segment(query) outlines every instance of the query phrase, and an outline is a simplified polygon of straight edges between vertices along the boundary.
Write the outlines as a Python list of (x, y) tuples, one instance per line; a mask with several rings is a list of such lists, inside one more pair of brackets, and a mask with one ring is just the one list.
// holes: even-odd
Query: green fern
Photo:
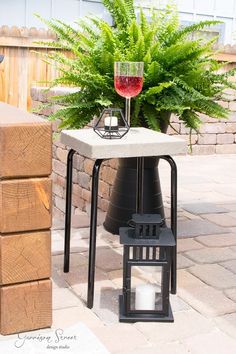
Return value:
[[(136, 126), (143, 126), (158, 130), (165, 130), (169, 123), (170, 113), (174, 113), (192, 130), (198, 131), (201, 122), (200, 112), (216, 118), (227, 118), (228, 110), (219, 105), (216, 100), (222, 99), (224, 90), (228, 88), (236, 88), (236, 84), (229, 80), (230, 76), (235, 75), (236, 69), (223, 73), (219, 71), (223, 66), (213, 58), (214, 52), (212, 48), (217, 38), (207, 41), (200, 39), (194, 39), (194, 33), (212, 25), (218, 24), (220, 21), (203, 21), (184, 28), (180, 26), (177, 9), (173, 6), (168, 5), (164, 10), (160, 11), (153, 9), (147, 14), (142, 8), (135, 8), (133, 0), (102, 0), (103, 4), (113, 17), (114, 27), (98, 17), (87, 17), (76, 22), (77, 29), (59, 20), (43, 20), (47, 25), (58, 37), (57, 48), (62, 50), (50, 51), (44, 59), (59, 68), (60, 76), (52, 82), (50, 86), (59, 85), (69, 85), (79, 87), (78, 92), (63, 96), (55, 97), (53, 101), (66, 106), (51, 117), (53, 119), (60, 117), (63, 127), (78, 128), (82, 127), (90, 121), (94, 115), (99, 115), (103, 108), (110, 106), (124, 108), (124, 100), (114, 90), (114, 61), (144, 61), (144, 80), (143, 91), (139, 96), (132, 99), (131, 116), (131, 125)], [(67, 57), (65, 50), (70, 50), (73, 55), (72, 59)], [(55, 46), (55, 41), (44, 45), (51, 47)]]

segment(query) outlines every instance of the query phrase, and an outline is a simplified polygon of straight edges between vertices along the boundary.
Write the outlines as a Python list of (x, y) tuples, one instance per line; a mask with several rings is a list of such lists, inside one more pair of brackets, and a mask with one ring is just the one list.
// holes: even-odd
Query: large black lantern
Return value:
[(127, 122), (124, 117), (122, 110), (117, 108), (107, 108), (103, 110), (103, 111), (95, 124), (93, 128), (96, 133), (102, 138), (107, 139), (121, 139), (129, 130), (129, 126)]
[[(160, 224), (161, 219), (159, 215), (141, 215), (137, 214), (133, 216), (133, 227), (126, 227), (120, 228), (120, 243), (124, 245), (123, 266), (123, 292), (119, 299), (120, 311), (120, 322), (154, 321), (165, 322), (173, 322), (174, 320), (169, 300), (170, 278), (171, 263), (173, 251), (173, 247), (176, 245), (175, 238), (170, 228), (164, 227)], [(155, 270), (153, 274), (159, 274), (157, 282), (148, 282), (134, 286), (133, 280), (134, 270), (138, 268), (149, 269), (151, 267)]]

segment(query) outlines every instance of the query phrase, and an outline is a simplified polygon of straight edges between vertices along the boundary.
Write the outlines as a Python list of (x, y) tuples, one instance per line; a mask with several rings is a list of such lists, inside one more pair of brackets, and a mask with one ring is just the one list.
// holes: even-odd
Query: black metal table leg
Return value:
[[(168, 162), (171, 168), (171, 227), (177, 246), (177, 167), (175, 162), (171, 156), (160, 156), (160, 157)], [(177, 247), (176, 245), (173, 249), (171, 267), (171, 292), (172, 294), (176, 294), (177, 286)]]
[(137, 183), (136, 202), (136, 212), (139, 214), (143, 214), (143, 195), (144, 177), (144, 157), (138, 157), (137, 160)]
[(65, 222), (65, 233), (64, 254), (64, 272), (69, 272), (70, 254), (70, 246), (71, 224), (71, 217), (72, 187), (73, 164), (73, 158), (75, 151), (76, 150), (70, 149), (67, 158), (67, 165), (66, 186), (66, 201)]
[(88, 279), (87, 308), (93, 308), (94, 288), (95, 267), (96, 249), (96, 244), (97, 222), (97, 208), (98, 190), (99, 176), (99, 172), (103, 159), (97, 159), (94, 164), (92, 176), (92, 182), (91, 205), (90, 228), (90, 234), (89, 257)]

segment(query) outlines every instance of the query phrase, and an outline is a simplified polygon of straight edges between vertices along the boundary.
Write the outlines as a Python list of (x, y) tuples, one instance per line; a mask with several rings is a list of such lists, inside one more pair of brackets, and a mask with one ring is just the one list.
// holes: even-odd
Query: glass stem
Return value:
[(131, 98), (127, 98), (126, 96), (126, 102), (125, 117), (126, 121), (130, 127), (130, 108)]

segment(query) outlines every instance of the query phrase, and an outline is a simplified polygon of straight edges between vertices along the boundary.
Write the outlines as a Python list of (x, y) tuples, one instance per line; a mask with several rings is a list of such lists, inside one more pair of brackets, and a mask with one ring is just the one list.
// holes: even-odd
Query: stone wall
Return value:
[[(236, 98), (232, 91), (228, 90), (226, 93), (226, 101), (219, 102), (224, 106), (229, 108), (231, 112), (227, 120), (218, 120), (202, 115), (202, 119), (205, 123), (201, 126), (199, 135), (193, 134), (191, 138), (192, 146), (192, 154), (215, 154), (213, 153), (225, 154), (236, 153)], [(73, 205), (72, 214), (78, 215), (81, 211), (89, 211), (90, 205), (91, 172), (92, 174), (93, 161), (82, 156), (75, 155), (74, 159), (73, 180)], [(53, 187), (54, 215), (59, 218), (63, 218), (65, 209), (65, 188), (66, 162), (68, 150), (65, 146), (61, 144), (58, 136), (54, 138), (53, 151)], [(100, 177), (98, 206), (103, 211), (107, 211), (113, 183), (116, 174), (117, 164), (117, 160), (111, 160), (104, 163), (101, 169)], [(31, 89), (32, 105), (32, 109), (45, 118), (60, 107), (56, 104), (54, 107), (41, 109), (42, 103), (47, 103), (52, 95), (58, 95), (75, 90), (71, 88), (59, 88), (46, 93), (44, 88), (34, 87)], [(173, 116), (168, 132), (170, 134), (180, 134), (189, 143), (189, 130), (184, 127), (183, 123), (179, 121), (177, 117)], [(58, 122), (53, 122), (53, 130), (57, 133)]]
[[(236, 97), (233, 93), (233, 91), (227, 90), (227, 101), (218, 101), (222, 106), (230, 109), (230, 113), (228, 119), (215, 119), (207, 116), (203, 114), (200, 115), (201, 119), (204, 123), (200, 126), (199, 134), (192, 134), (191, 138), (192, 148), (192, 154), (196, 155), (211, 154), (236, 154)], [(189, 129), (185, 127), (183, 123), (179, 121), (178, 117), (172, 116), (171, 122), (171, 126), (166, 133), (172, 134), (178, 134), (186, 139), (189, 146), (190, 140)]]

